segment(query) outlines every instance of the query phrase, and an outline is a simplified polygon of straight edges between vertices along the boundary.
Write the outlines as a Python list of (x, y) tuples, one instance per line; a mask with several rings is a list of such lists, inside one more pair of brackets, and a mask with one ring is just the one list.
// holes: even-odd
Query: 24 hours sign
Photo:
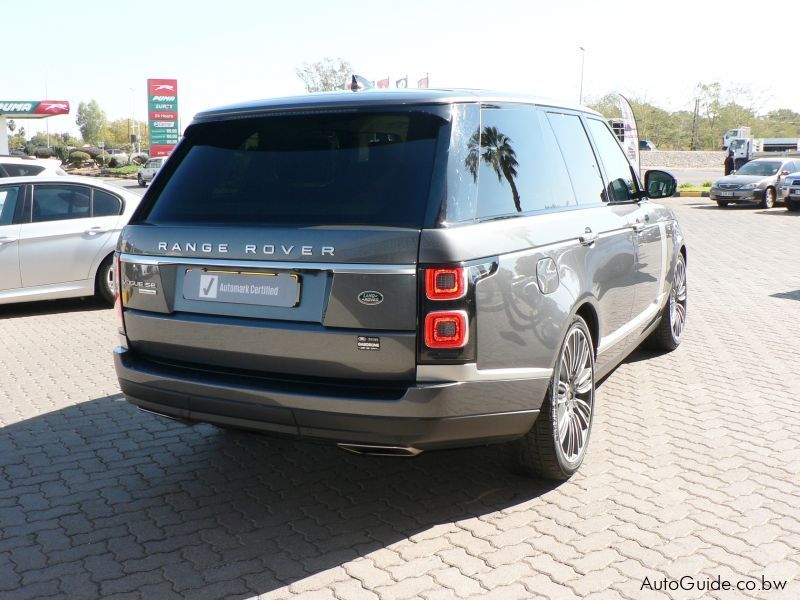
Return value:
[(148, 79), (148, 112), (150, 139), (150, 153), (151, 157), (168, 156), (178, 142), (179, 136), (178, 103), (178, 92), (177, 79)]

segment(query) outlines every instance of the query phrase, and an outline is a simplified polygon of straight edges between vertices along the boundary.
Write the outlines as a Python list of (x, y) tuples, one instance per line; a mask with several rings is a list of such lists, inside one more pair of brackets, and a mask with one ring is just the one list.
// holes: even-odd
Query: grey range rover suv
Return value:
[(686, 247), (673, 211), (649, 200), (673, 195), (676, 182), (667, 172), (648, 171), (641, 183), (603, 117), (584, 108), (527, 97), (462, 90), (399, 90), (320, 94), (235, 105), (198, 114), (119, 239), (117, 258), (121, 342), (114, 352), (120, 387), (129, 401), (145, 410), (181, 420), (331, 441), (353, 452), (410, 456), (429, 449), (513, 441), (523, 472), (555, 479), (569, 478), (584, 459), (595, 413), (595, 384), (644, 340), (667, 351), (681, 343), (686, 313)]

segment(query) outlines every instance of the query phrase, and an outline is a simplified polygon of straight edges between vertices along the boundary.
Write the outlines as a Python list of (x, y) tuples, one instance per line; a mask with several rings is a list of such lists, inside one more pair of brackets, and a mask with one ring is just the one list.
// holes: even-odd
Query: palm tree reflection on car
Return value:
[(464, 164), (475, 180), (477, 180), (479, 164), (481, 160), (491, 168), (498, 177), (498, 181), (502, 181), (503, 177), (508, 181), (511, 191), (516, 212), (522, 212), (521, 205), (521, 198), (514, 179), (518, 176), (517, 168), (519, 164), (516, 158), (516, 153), (512, 146), (512, 140), (493, 126), (485, 126), (479, 140), (478, 132), (473, 133), (468, 143), (469, 147), (468, 155)]

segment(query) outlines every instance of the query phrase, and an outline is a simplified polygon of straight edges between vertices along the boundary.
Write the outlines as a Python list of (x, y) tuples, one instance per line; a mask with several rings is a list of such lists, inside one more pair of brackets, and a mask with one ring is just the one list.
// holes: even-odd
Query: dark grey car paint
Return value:
[[(451, 224), (429, 229), (313, 227), (296, 229), (128, 226), (121, 239), (123, 293), (128, 347), (117, 349), (116, 366), (124, 393), (135, 403), (149, 409), (189, 419), (246, 424), (281, 432), (346, 441), (407, 444), (422, 448), (514, 437), (528, 431), (548, 389), (549, 375), (572, 314), (587, 309), (596, 322), (597, 376), (603, 377), (647, 335), (658, 322), (683, 238), (671, 209), (646, 201), (598, 205), (481, 223)], [(493, 273), (476, 284), (477, 370), (495, 381), (415, 382), (417, 314), (417, 265), (466, 262), (483, 259), (498, 265)], [(282, 267), (324, 284), (309, 301), (311, 312), (278, 314), (272, 307), (232, 307), (216, 314), (207, 302), (191, 306), (178, 294), (182, 264), (210, 265), (216, 261), (267, 268)], [(369, 399), (369, 395), (347, 399), (319, 387), (282, 389), (276, 382), (281, 374), (400, 385), (397, 398)], [(294, 252), (255, 256), (244, 251), (248, 244), (335, 247), (334, 257)], [(479, 427), (459, 421), (448, 424), (445, 437), (408, 424), (423, 419), (449, 419), (482, 415), (490, 426)], [(537, 285), (537, 262), (546, 258), (555, 261), (560, 286), (551, 294), (542, 294)], [(235, 384), (211, 374), (216, 369), (264, 373), (264, 379)], [(474, 125), (475, 105), (453, 105), (453, 127)], [(170, 244), (211, 243), (211, 252), (159, 251), (159, 241)], [(223, 119), (243, 111), (256, 113), (276, 107), (248, 107), (202, 115), (200, 119)], [(380, 337), (381, 351), (372, 353), (357, 348), (358, 335)], [(361, 291), (379, 291), (385, 301), (371, 306), (357, 301)], [(469, 184), (467, 175), (448, 170), (448, 189)], [(233, 416), (234, 406), (258, 406), (262, 417)], [(143, 294), (136, 289), (137, 281), (153, 282), (157, 294)], [(354, 415), (390, 420), (385, 427), (356, 420)], [(160, 394), (168, 391), (179, 399), (171, 404), (159, 403)], [(598, 238), (590, 244), (580, 243), (587, 229)], [(521, 369), (530, 375), (504, 375), (504, 369)], [(200, 377), (193, 365), (201, 365), (210, 372)], [(288, 411), (282, 416), (269, 417), (272, 409)], [(518, 415), (497, 421), (489, 415)]]

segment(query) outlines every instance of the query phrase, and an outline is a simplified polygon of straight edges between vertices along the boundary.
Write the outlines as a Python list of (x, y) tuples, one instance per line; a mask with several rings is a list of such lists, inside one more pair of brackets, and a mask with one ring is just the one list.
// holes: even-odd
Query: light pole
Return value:
[(582, 104), (582, 97), (583, 83), (584, 75), (585, 53), (585, 48), (581, 46), (578, 46), (582, 53), (581, 62), (580, 90), (579, 93), (579, 104)]

